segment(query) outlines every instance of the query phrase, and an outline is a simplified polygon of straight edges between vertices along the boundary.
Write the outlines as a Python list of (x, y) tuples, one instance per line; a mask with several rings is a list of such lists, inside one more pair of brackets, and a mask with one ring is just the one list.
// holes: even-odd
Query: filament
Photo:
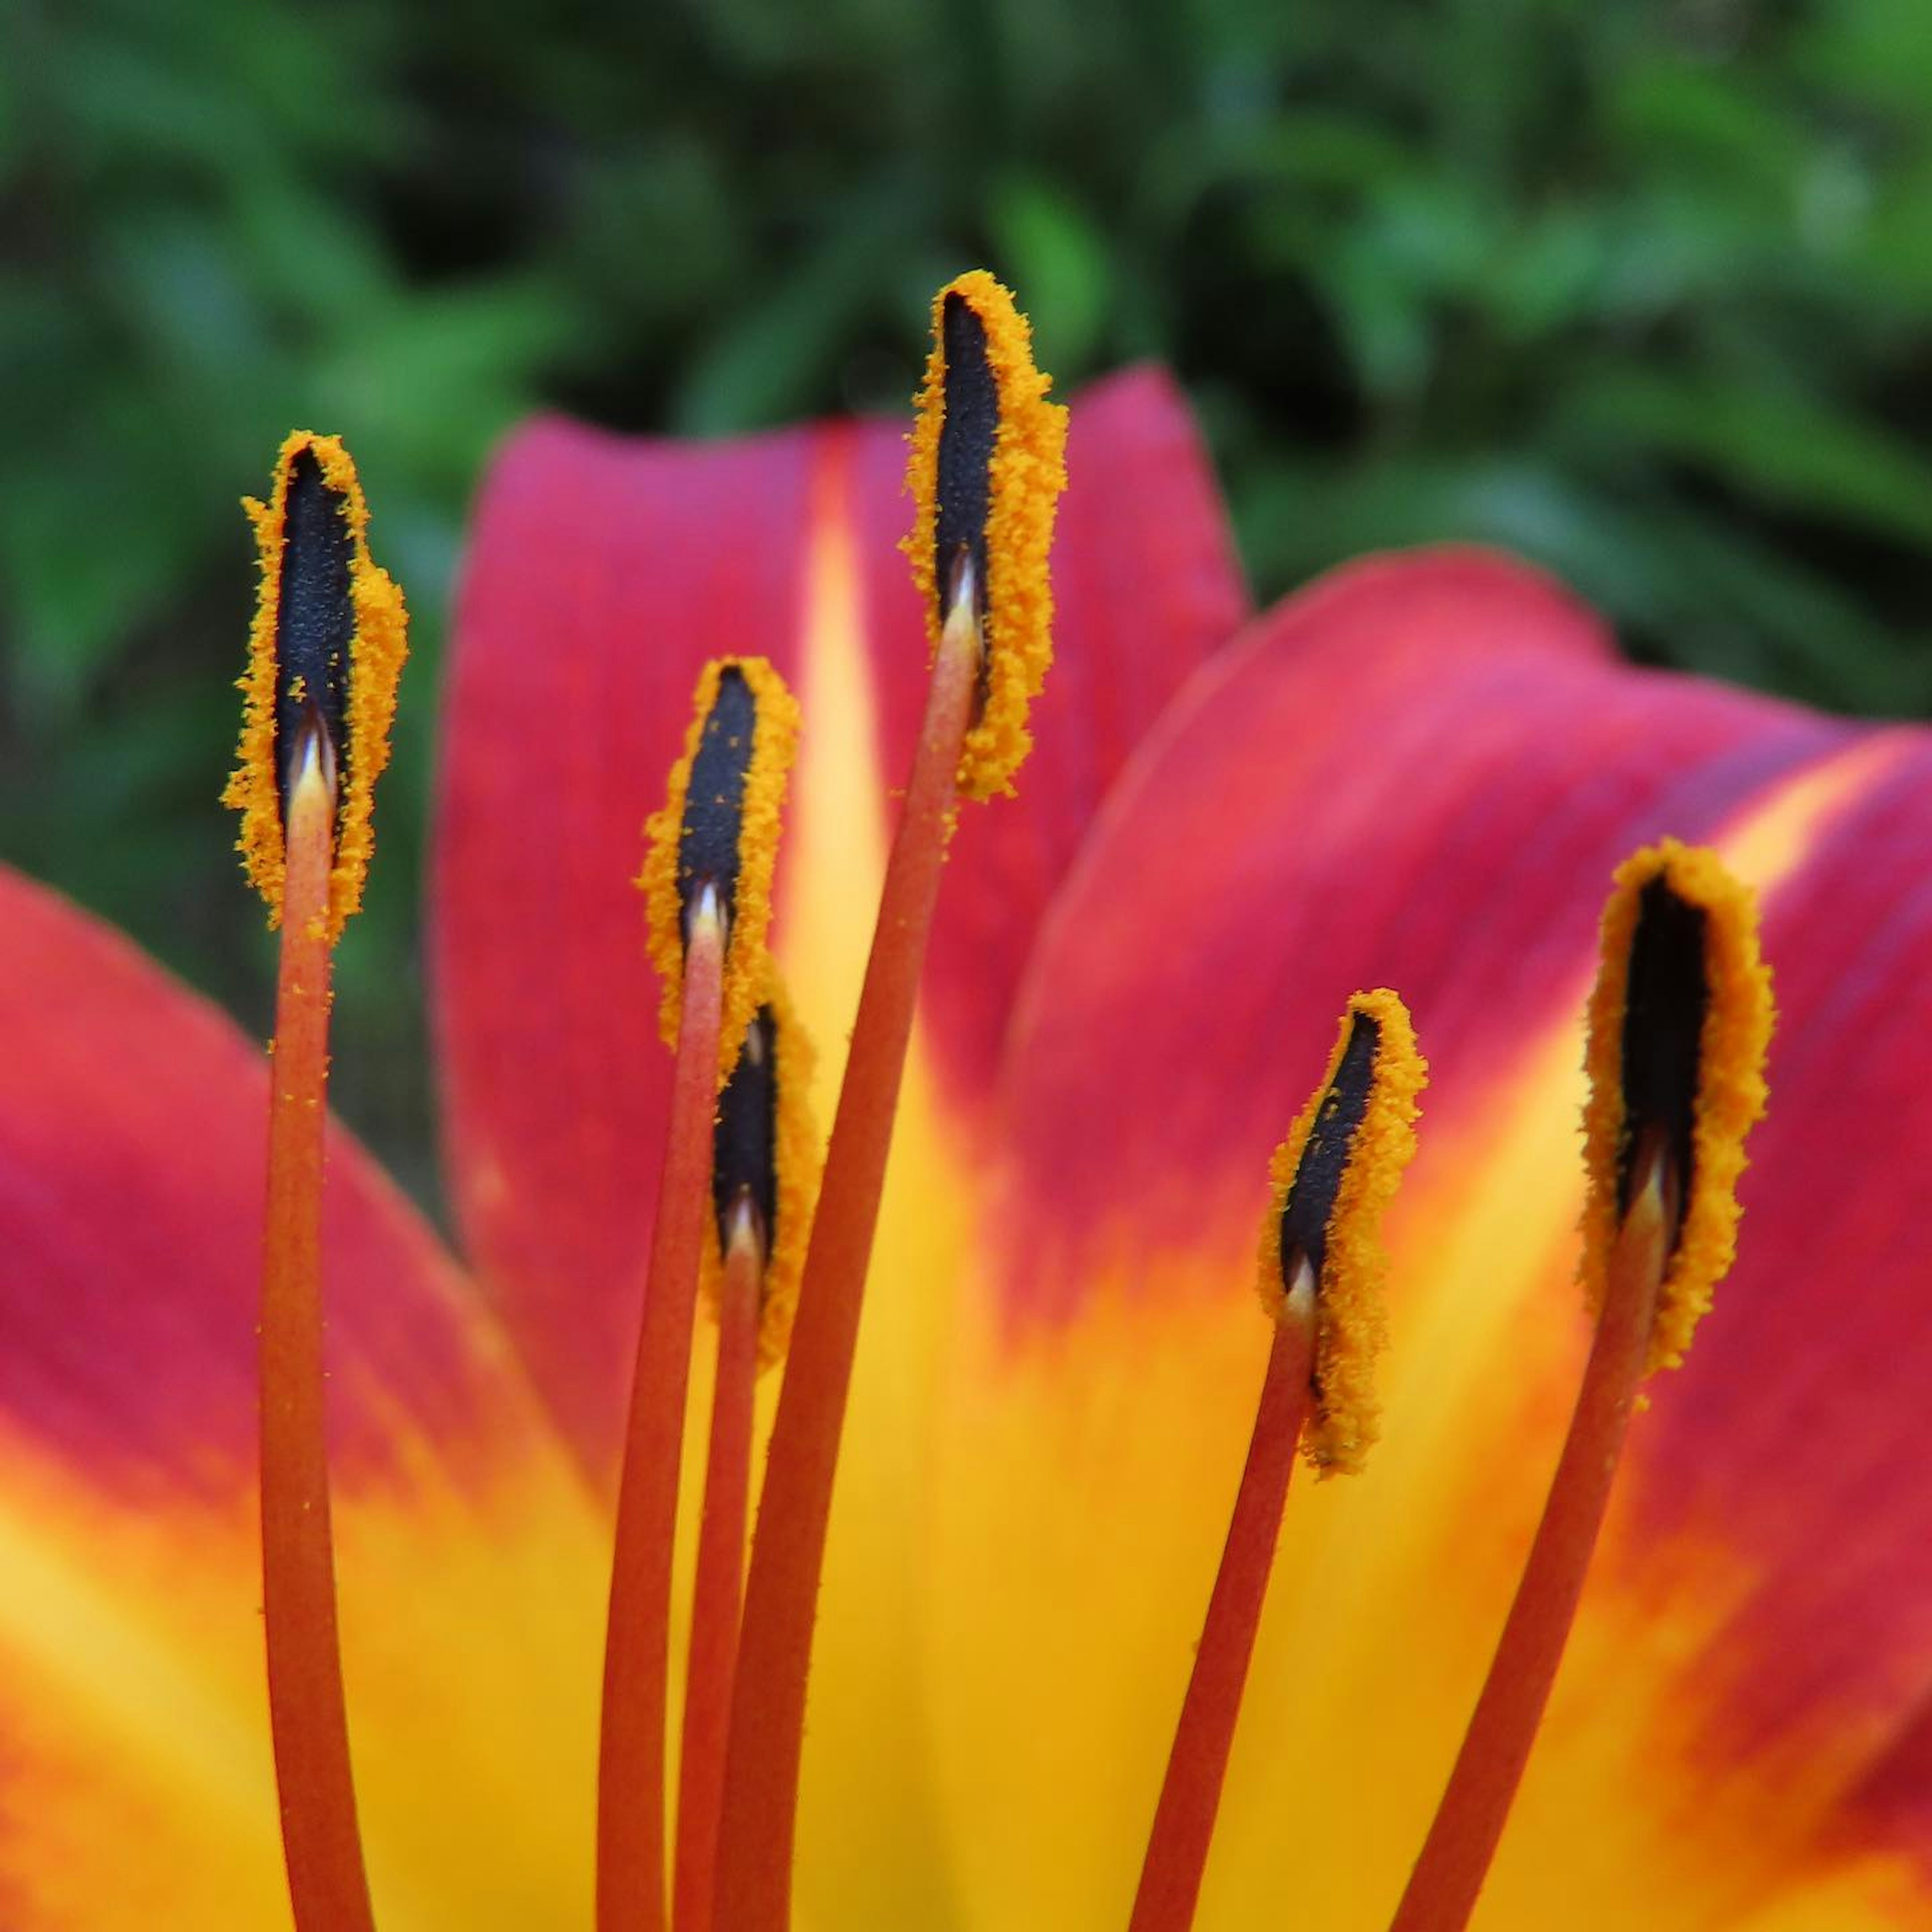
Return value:
[(1310, 1402), (1316, 1294), (1314, 1274), (1303, 1258), (1278, 1316), (1246, 1460), (1154, 1818), (1130, 1923), (1130, 1932), (1185, 1932), (1192, 1922), (1298, 1444)]
[(1535, 1738), (1581, 1595), (1648, 1352), (1667, 1252), (1681, 1201), (1661, 1141), (1649, 1138), (1636, 1159), (1632, 1198), (1609, 1260), (1604, 1304), (1562, 1456), (1513, 1605), (1447, 1789), (1394, 1921), (1390, 1932), (1461, 1932), (1477, 1902)]
[(672, 1558), (691, 1342), (701, 1250), (711, 1205), (710, 1182), (726, 932), (716, 891), (707, 885), (699, 891), (688, 927), (670, 1118), (640, 1331), (620, 1490), (608, 1622), (598, 1769), (596, 1917), (601, 1932), (659, 1932), (664, 1924), (664, 1763)]
[(339, 1646), (326, 1448), (320, 1240), (331, 969), (328, 923), (338, 793), (333, 756), (321, 727), (312, 719), (291, 754), (277, 1009), (268, 1126), (268, 1193), (260, 1309), (260, 1460), (263, 1605), (272, 1729), (290, 1897), (297, 1932), (368, 1932), (374, 1922), (358, 1832)]
[(755, 1387), (758, 1367), (764, 1250), (754, 1210), (742, 1197), (731, 1210), (731, 1235), (724, 1253), (718, 1294), (718, 1341), (704, 1502), (694, 1582), (680, 1766), (674, 1900), (675, 1932), (707, 1932), (712, 1918), (714, 1868), (741, 1606)]

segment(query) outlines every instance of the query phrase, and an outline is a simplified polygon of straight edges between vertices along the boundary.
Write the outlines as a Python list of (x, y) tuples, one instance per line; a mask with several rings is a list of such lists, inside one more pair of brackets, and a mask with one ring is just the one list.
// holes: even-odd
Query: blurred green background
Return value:
[(1178, 370), (1210, 435), (1258, 592), (1265, 597), (1364, 548), (1453, 536), (1500, 542), (1552, 566), (1616, 618), (1634, 651), (1862, 712), (1932, 710), (1932, 32), (1920, 0), (713, 0), (518, 9), (494, 0), (333, 0), (324, 7), (200, 0), (12, 0), (0, 25), (0, 854), (98, 908), (264, 1032), (273, 963), (219, 808), (254, 571), (238, 495), (257, 489), (292, 423), (343, 432), (376, 505), (379, 555), (408, 588), (416, 644), (370, 908), (342, 950), (337, 1093), (343, 1108), (422, 1192), (433, 1188), (416, 920), (439, 654), (466, 505), (493, 441), (524, 412), (554, 404), (620, 427), (713, 435), (821, 411), (902, 406), (916, 374), (932, 288), (976, 261), (1017, 285), (1062, 385), (1144, 356)]

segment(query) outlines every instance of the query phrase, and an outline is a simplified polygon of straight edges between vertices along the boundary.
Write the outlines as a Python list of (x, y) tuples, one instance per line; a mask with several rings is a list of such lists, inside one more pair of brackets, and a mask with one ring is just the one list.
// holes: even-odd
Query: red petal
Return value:
[[(923, 628), (897, 544), (908, 524), (901, 425), (825, 428), (707, 447), (631, 442), (552, 422), (526, 428), (499, 461), (485, 493), (458, 613), (438, 836), (434, 962), (454, 1197), (470, 1252), (518, 1334), (538, 1382), (595, 1466), (615, 1441), (663, 1120), (668, 1069), (656, 1040), (635, 875), (644, 816), (660, 800), (700, 662), (725, 651), (760, 651), (797, 682), (806, 642), (805, 584), (813, 516), (847, 515), (860, 566), (872, 699), (886, 773), (905, 769), (927, 679)], [(949, 874), (928, 984), (931, 1031), (957, 1088), (983, 1086), (1031, 932), (1110, 779), (1166, 699), (1244, 609), (1226, 534), (1195, 434), (1166, 379), (1147, 372), (1116, 379), (1075, 406), (1070, 460), (1078, 478), (1055, 549), (1058, 654), (1019, 800), (969, 814)]]
[[(116, 937), (49, 893), (0, 872), (0, 1688), (7, 1736), (1, 1918), (9, 1928), (287, 1924), (262, 1666), (256, 1472), (256, 1327), (268, 1082), (263, 1052)], [(423, 1223), (345, 1134), (330, 1147), (324, 1237), (334, 1496), (344, 1654), (364, 1832), (383, 1922), (434, 1895), (464, 1924), (533, 1899), (524, 1922), (590, 1903), (571, 1862), (594, 1790), (596, 1661), (608, 1570), (607, 1532), (494, 1322)], [(477, 1835), (506, 1762), (527, 1776), (516, 1832)]]
[(1132, 1199), (1145, 1238), (1188, 1243), (1198, 1235), (1206, 1196), (1232, 1188), (1250, 1205), (1271, 1148), (1316, 1082), (1337, 1013), (1356, 988), (1391, 985), (1407, 1000), (1434, 1074), (1426, 1106), (1433, 1130), (1479, 1094), (1511, 1040), (1573, 994), (1616, 862), (1664, 829), (1694, 839), (1769, 782), (1845, 742), (1850, 728), (1720, 686), (1622, 667), (1594, 620), (1547, 580), (1499, 557), (1448, 551), (1375, 560), (1340, 572), (1274, 611), (1187, 698), (1123, 788), (1029, 967), (1006, 1053), (1009, 1131), (1039, 1216), (1018, 1238), (1043, 1257), (1107, 1203)]
[[(252, 1484), (255, 1453), (255, 1307), (260, 1273), (266, 1099), (266, 1062), (217, 1012), (166, 978), (118, 938), (41, 889), (0, 872), (0, 1226), (5, 1228), (6, 1265), (0, 1268), (0, 1417), (96, 1472)], [(352, 1143), (338, 1135), (331, 1148), (325, 1233), (336, 1434), (347, 1466), (382, 1456), (395, 1414), (406, 1412), (440, 1439), (480, 1426), (496, 1394), (472, 1350), (482, 1318), (467, 1288), (420, 1219)]]

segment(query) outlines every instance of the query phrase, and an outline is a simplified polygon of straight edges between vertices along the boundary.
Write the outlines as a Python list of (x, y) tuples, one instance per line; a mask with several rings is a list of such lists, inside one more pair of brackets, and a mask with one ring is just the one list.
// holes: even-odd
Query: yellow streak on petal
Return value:
[(352, 460), (339, 438), (300, 430), (291, 432), (279, 450), (268, 500), (243, 500), (257, 543), (260, 578), (245, 670), (237, 686), (244, 694), (244, 717), (235, 770), (224, 790), (223, 803), (242, 815), (237, 844), (250, 878), (268, 905), (271, 928), (279, 925), (285, 861), (275, 764), (276, 650), (286, 496), (293, 460), (305, 449), (314, 453), (326, 488), (341, 498), (351, 538), (350, 587), (356, 616), (345, 705), (346, 765), (330, 890), (328, 936), (333, 943), (359, 905), (374, 846), (373, 800), (375, 784), (388, 761), (398, 682), (406, 652), (406, 615), (401, 590), (371, 557), (367, 540), (368, 511)]
[(6, 1830), (0, 1836), (0, 1893), (25, 1924), (130, 1928), (157, 1924), (273, 1924), (286, 1910), (261, 1670), (258, 1591), (235, 1561), (210, 1562), (210, 1551), (253, 1553), (253, 1513), (245, 1508), (155, 1514), (110, 1506), (46, 1465), (32, 1447), (8, 1443), (7, 1493), (0, 1508), (0, 1664), (6, 1670), (9, 1731)]
[[(1519, 1574), (1563, 1433), (1587, 1336), (1572, 1294), (1582, 1166), (1568, 1133), (1582, 1100), (1580, 958), (1574, 982), (1475, 1108), (1436, 1121), (1388, 1220), (1393, 1296), (1383, 1441), (1362, 1477), (1292, 1493), (1202, 1901), (1198, 1932), (1246, 1932), (1259, 1900), (1292, 1898), (1298, 1918), (1353, 1932), (1385, 1924), (1442, 1789)], [(967, 1282), (934, 1432), (942, 1447), (932, 1478), (928, 1672), (958, 1916), (971, 1924), (1123, 1924), (1233, 1495), (1264, 1353), (1248, 1302), (1247, 1211), (1238, 1190), (1210, 1201), (1196, 1252), (1144, 1252), (1130, 1207), (1114, 1227), (1088, 1230), (1082, 1284), (1091, 1297), (1076, 1325), (1010, 1335), (996, 1327), (997, 1283)], [(1683, 1666), (1753, 1582), (1718, 1523), (1670, 1568), (1614, 1510), (1577, 1634), (1478, 1924), (1488, 1932), (1704, 1931), (1714, 1923), (1775, 1932), (1842, 1932), (1920, 1922), (1926, 1902), (1900, 1866), (1815, 1840), (1860, 1739), (1808, 1737), (1794, 1754), (1828, 1765), (1816, 1784), (1794, 1789), (1784, 1766), (1693, 1755), (1720, 1712), (1689, 1708)], [(1718, 848), (1768, 891), (1802, 865), (1821, 827), (1883, 767), (1863, 746), (1788, 781), (1722, 832)]]
[[(5, 1443), (6, 1491), (0, 1510), (0, 1657), (8, 1688), (8, 1820), (0, 1839), (0, 1886), (11, 1926), (83, 1926), (106, 1932), (286, 1924), (286, 1902), (262, 1665), (258, 1532), (251, 1482), (239, 1472), (208, 1474), (208, 1498), (92, 1490), (27, 1439)], [(383, 1477), (351, 1476), (336, 1496), (346, 1678), (361, 1813), (376, 1910), (386, 1932), (588, 1923), (598, 1682), (608, 1538), (570, 1462), (514, 1400), (489, 1438), (460, 1445), (459, 1484), (438, 1445), (400, 1437)]]
[(1914, 746), (1916, 734), (1902, 729), (1876, 731), (1841, 752), (1824, 758), (1783, 782), (1738, 823), (1726, 829), (1718, 844), (1726, 864), (1739, 878), (1762, 890), (1794, 871), (1808, 855), (1819, 833), (1838, 812), (1874, 784)]

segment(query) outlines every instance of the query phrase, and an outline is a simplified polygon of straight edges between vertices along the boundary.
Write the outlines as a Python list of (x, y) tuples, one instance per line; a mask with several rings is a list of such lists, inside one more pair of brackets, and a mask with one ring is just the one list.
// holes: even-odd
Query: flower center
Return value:
[[(752, 658), (708, 665), (640, 877), (675, 1074), (634, 1367), (614, 1543), (599, 1754), (596, 1898), (599, 1932), (782, 1932), (790, 1920), (794, 1844), (814, 1624), (863, 1298), (933, 912), (961, 800), (1011, 788), (1047, 655), (1046, 560), (1064, 430), (1006, 292), (976, 274), (943, 290), (910, 469), (918, 518), (908, 550), (931, 616), (934, 676), (880, 898), (822, 1178), (806, 1106), (811, 1058), (765, 938), (797, 707), (772, 666)], [(290, 1893), (299, 1932), (370, 1928), (337, 1642), (322, 1410), (319, 1216), (331, 944), (359, 892), (373, 784), (400, 650), (399, 600), (367, 557), (361, 498), (340, 446), (298, 436), (285, 448), (272, 506), (260, 514), (266, 566), (242, 765), (233, 787), (251, 867), (283, 924), (262, 1316), (263, 1567), (271, 1702)], [(1531, 1748), (1576, 1606), (1641, 1378), (1676, 1360), (1730, 1255), (1742, 1136), (1761, 1107), (1768, 998), (1749, 904), (1710, 857), (1666, 842), (1618, 874), (1592, 1011), (1585, 1282), (1598, 1324), (1566, 1446), (1494, 1664), (1395, 1922), (1396, 1932), (1455, 1932), (1473, 1909)], [(1411, 1154), (1424, 1066), (1402, 1002), (1382, 989), (1351, 1000), (1326, 1074), (1276, 1155), (1258, 1263), (1271, 1341), (1251, 1441), (1143, 1863), (1130, 1932), (1184, 1932), (1193, 1920), (1298, 1448), (1322, 1477), (1359, 1469), (1377, 1436), (1374, 1368), (1386, 1339), (1381, 1220)], [(674, 1827), (666, 1784), (674, 1540), (694, 1312), (702, 1295), (718, 1321)], [(754, 1384), (786, 1358), (747, 1570)]]

